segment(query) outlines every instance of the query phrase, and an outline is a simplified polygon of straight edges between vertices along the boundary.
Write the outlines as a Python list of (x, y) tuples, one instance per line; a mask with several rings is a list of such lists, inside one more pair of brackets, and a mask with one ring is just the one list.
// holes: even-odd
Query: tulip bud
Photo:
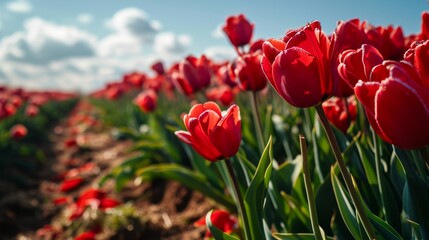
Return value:
[(13, 139), (18, 140), (23, 138), (28, 134), (28, 130), (27, 129), (24, 125), (20, 124), (15, 124), (10, 130), (10, 135)]
[(238, 47), (244, 46), (244, 45), (248, 44), (251, 40), (253, 33), (254, 24), (251, 24), (246, 18), (243, 14), (241, 14), (237, 16), (231, 16), (227, 18), (226, 23), (222, 28), (228, 37), (233, 46)]

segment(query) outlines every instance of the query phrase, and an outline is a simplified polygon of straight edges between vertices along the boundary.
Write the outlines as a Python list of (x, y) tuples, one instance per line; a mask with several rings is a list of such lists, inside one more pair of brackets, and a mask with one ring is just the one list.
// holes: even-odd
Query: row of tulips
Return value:
[[(119, 135), (135, 140), (134, 151), (140, 151), (141, 155), (122, 163), (101, 181), (114, 178), (119, 191), (126, 181), (133, 180), (136, 184), (158, 178), (176, 180), (193, 189), (202, 192), (232, 214), (238, 214), (238, 228), (233, 230), (220, 224), (213, 216), (219, 215), (216, 211), (208, 213), (205, 223), (214, 239), (324, 239), (328, 238), (351, 239), (429, 239), (429, 223), (427, 202), (429, 198), (429, 127), (428, 49), (429, 41), (429, 13), (423, 12), (420, 33), (404, 36), (401, 28), (377, 26), (355, 19), (339, 22), (331, 36), (324, 33), (319, 22), (315, 21), (295, 30), (289, 30), (281, 38), (252, 41), (254, 26), (244, 15), (231, 16), (227, 19), (223, 29), (237, 53), (237, 59), (217, 64), (204, 56), (198, 57), (190, 56), (166, 70), (160, 61), (151, 66), (154, 76), (143, 73), (133, 73), (91, 95), (98, 98), (117, 99), (122, 95), (130, 100), (126, 108), (119, 104), (126, 111), (115, 113), (132, 119), (131, 127), (122, 127)], [(223, 112), (215, 101), (229, 108)], [(111, 106), (115, 104), (105, 102), (99, 105)]]
[(44, 152), (40, 149), (40, 145), (47, 142), (47, 129), (55, 122), (60, 120), (66, 112), (70, 111), (76, 101), (77, 94), (66, 93), (55, 91), (31, 91), (1, 86), (0, 89), (0, 171), (0, 179), (21, 187), (28, 187), (32, 185), (32, 181), (27, 178), (26, 174), (38, 170), (46, 159)]

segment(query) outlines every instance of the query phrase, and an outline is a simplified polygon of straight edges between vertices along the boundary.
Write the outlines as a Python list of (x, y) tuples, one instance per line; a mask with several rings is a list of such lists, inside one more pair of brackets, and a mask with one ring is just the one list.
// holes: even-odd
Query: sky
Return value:
[(82, 0), (0, 0), (0, 85), (33, 89), (56, 89), (87, 92), (101, 88), (107, 82), (119, 80), (123, 74), (132, 71), (147, 71), (149, 65), (157, 60), (161, 60), (168, 65), (190, 54), (197, 55), (205, 54), (216, 60), (230, 59), (234, 57), (234, 51), (221, 29), (227, 17), (243, 13), (255, 26), (254, 39), (280, 38), (288, 29), (294, 29), (314, 20), (320, 20), (324, 33), (331, 34), (338, 21), (358, 18), (374, 25), (388, 25), (401, 26), (406, 35), (420, 32), (421, 13), (428, 10), (429, 2), (422, 0), (296, 0), (266, 0), (262, 1), (226, 0), (209, 1), (205, 0)]

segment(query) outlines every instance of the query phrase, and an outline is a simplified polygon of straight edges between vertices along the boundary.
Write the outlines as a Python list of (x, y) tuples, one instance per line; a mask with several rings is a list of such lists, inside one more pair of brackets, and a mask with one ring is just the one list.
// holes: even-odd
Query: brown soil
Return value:
[[(19, 187), (7, 182), (0, 182), (0, 240), (13, 239), (38, 239), (37, 230), (48, 224), (54, 224), (59, 218), (63, 217), (64, 206), (57, 206), (52, 203), (53, 199), (66, 195), (75, 198), (83, 191), (92, 186), (96, 186), (100, 178), (109, 172), (113, 167), (131, 157), (133, 153), (126, 151), (133, 143), (126, 140), (119, 141), (112, 138), (108, 129), (99, 126), (80, 135), (78, 139), (79, 146), (68, 148), (64, 146), (64, 141), (69, 138), (70, 128), (65, 121), (54, 127), (50, 136), (51, 144), (44, 147), (48, 159), (38, 172), (29, 177), (31, 183), (26, 187)], [(102, 189), (123, 203), (131, 203), (138, 211), (138, 218), (128, 226), (113, 232), (108, 229), (104, 229), (95, 239), (164, 239), (168, 240), (179, 239), (203, 239), (206, 227), (196, 227), (192, 223), (202, 217), (210, 210), (214, 208), (214, 204), (205, 198), (199, 192), (194, 192), (178, 183), (161, 180), (157, 180), (150, 183), (144, 183), (135, 187), (131, 181), (121, 192), (113, 192), (113, 182), (108, 181)], [(58, 187), (61, 182), (57, 177), (61, 173), (74, 167), (81, 166), (86, 163), (94, 163), (95, 167), (85, 174), (84, 183), (76, 189), (65, 194), (58, 191)]]

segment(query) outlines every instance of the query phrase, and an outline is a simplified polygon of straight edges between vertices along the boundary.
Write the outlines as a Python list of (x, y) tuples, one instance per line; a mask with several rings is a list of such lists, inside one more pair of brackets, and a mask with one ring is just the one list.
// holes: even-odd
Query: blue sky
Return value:
[(388, 25), (401, 26), (406, 34), (419, 32), (421, 20), (420, 14), (429, 8), (428, 2), (421, 0), (403, 1), (395, 0), (362, 1), (318, 0), (301, 0), (297, 1), (281, 0), (251, 1), (238, 0), (234, 1), (220, 0), (215, 1), (167, 0), (76, 0), (72, 1), (60, 0), (0, 0), (0, 62), (0, 84), (41, 88), (45, 87), (89, 91), (102, 86), (105, 82), (117, 79), (124, 71), (145, 70), (150, 62), (161, 58), (168, 62), (175, 61), (188, 54), (198, 55), (204, 53), (220, 58), (231, 56), (233, 52), (226, 39), (218, 29), (229, 15), (244, 13), (251, 22), (255, 23), (255, 38), (281, 37), (286, 30), (299, 27), (313, 20), (321, 21), (323, 30), (327, 33), (332, 32), (338, 20), (347, 20), (353, 18), (359, 18), (375, 25)]

